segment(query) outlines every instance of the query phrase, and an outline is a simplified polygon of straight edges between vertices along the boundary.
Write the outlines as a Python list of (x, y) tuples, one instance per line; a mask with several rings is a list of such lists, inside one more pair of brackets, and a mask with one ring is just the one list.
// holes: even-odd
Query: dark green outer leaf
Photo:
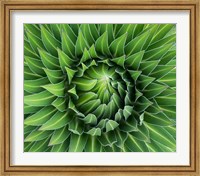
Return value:
[(93, 136), (88, 136), (88, 139), (86, 144), (85, 147), (84, 151), (87, 152), (101, 152), (101, 149), (102, 147), (97, 138)]
[(39, 126), (43, 124), (51, 118), (52, 116), (56, 111), (56, 109), (55, 108), (51, 106), (48, 106), (41, 109), (41, 110), (32, 115), (25, 119), (24, 124), (34, 126)]
[(31, 106), (45, 106), (49, 105), (54, 101), (56, 97), (47, 91), (45, 89), (45, 91), (31, 95), (24, 96), (24, 103)]
[(32, 132), (26, 137), (25, 142), (27, 142), (40, 141), (46, 138), (52, 134), (52, 131), (34, 131)]
[(136, 138), (129, 134), (127, 139), (125, 143), (126, 146), (133, 152), (149, 152), (149, 151), (145, 143), (145, 142), (138, 140)]
[(156, 126), (154, 125), (150, 125), (149, 123), (145, 123), (145, 126), (149, 129), (150, 133), (150, 138), (159, 143), (163, 144), (163, 145), (172, 149), (175, 149), (176, 147), (176, 143), (175, 139), (171, 136), (171, 134), (166, 131), (163, 127)]
[(45, 46), (49, 53), (53, 54), (52, 55), (56, 57), (58, 56), (57, 52), (57, 48), (61, 48), (61, 44), (55, 37), (50, 34), (52, 33), (48, 33), (50, 32), (42, 26), (41, 27), (41, 34), (42, 40)]
[(107, 31), (105, 32), (96, 40), (95, 45), (95, 50), (98, 52), (103, 54), (104, 55), (110, 56), (108, 55), (110, 55), (110, 51), (108, 45), (108, 35)]
[(63, 112), (57, 111), (52, 117), (51, 119), (50, 119), (40, 127), (40, 130), (46, 131), (51, 130), (55, 130), (60, 128), (66, 125), (70, 122), (72, 118), (71, 114), (67, 111), (68, 112)]
[(88, 135), (84, 134), (81, 135), (71, 134), (70, 144), (69, 147), (69, 151), (67, 152), (82, 152), (84, 149), (87, 142)]
[(67, 126), (65, 126), (61, 128), (54, 131), (54, 132), (49, 143), (49, 145), (55, 145), (63, 143), (70, 135), (70, 132), (67, 128)]
[(124, 34), (116, 39), (111, 43), (109, 47), (110, 51), (114, 57), (118, 57), (123, 55), (125, 54), (124, 52), (124, 48), (127, 36), (127, 33)]
[(44, 66), (42, 62), (40, 60), (25, 56), (25, 59), (28, 65), (28, 66), (33, 73), (37, 73), (35, 74), (38, 75), (45, 76), (45, 73), (43, 69), (42, 69)]

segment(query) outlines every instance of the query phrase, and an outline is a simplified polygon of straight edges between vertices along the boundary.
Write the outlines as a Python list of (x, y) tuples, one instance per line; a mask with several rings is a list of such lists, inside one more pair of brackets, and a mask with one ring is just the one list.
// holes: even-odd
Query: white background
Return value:
[[(124, 11), (44, 11), (13, 11), (11, 14), (11, 164), (14, 165), (189, 165), (189, 12), (187, 11), (178, 12), (172, 11)], [(165, 152), (157, 153), (109, 153), (29, 153), (24, 153), (23, 150), (23, 23), (173, 23), (177, 25), (177, 105), (177, 148), (176, 152), (169, 153)]]

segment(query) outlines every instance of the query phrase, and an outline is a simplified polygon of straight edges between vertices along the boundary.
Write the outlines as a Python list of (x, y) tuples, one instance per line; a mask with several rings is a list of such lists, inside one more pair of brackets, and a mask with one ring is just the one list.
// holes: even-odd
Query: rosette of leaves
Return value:
[(176, 150), (176, 47), (176, 30), (174, 24), (24, 24), (24, 150), (27, 152), (170, 152)]

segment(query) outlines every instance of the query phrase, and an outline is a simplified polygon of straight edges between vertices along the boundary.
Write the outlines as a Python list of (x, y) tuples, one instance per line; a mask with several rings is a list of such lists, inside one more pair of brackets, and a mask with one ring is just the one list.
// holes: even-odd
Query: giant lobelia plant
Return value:
[(176, 150), (176, 46), (176, 29), (174, 24), (24, 24), (24, 140), (24, 151), (29, 152), (172, 152)]

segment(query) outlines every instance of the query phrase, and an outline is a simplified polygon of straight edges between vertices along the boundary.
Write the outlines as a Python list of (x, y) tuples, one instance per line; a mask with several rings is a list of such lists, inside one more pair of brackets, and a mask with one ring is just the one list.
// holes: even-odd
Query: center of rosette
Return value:
[(90, 68), (86, 70), (82, 76), (83, 77), (78, 77), (74, 78), (72, 82), (76, 85), (76, 93), (78, 97), (74, 102), (77, 109), (81, 112), (86, 115), (89, 114), (94, 114), (99, 117), (102, 118), (104, 114), (107, 118), (111, 117), (123, 104), (123, 100), (119, 93), (118, 92), (118, 84), (117, 80), (119, 76), (112, 67), (107, 66), (109, 65), (103, 64), (98, 64), (98, 65), (90, 67)]

